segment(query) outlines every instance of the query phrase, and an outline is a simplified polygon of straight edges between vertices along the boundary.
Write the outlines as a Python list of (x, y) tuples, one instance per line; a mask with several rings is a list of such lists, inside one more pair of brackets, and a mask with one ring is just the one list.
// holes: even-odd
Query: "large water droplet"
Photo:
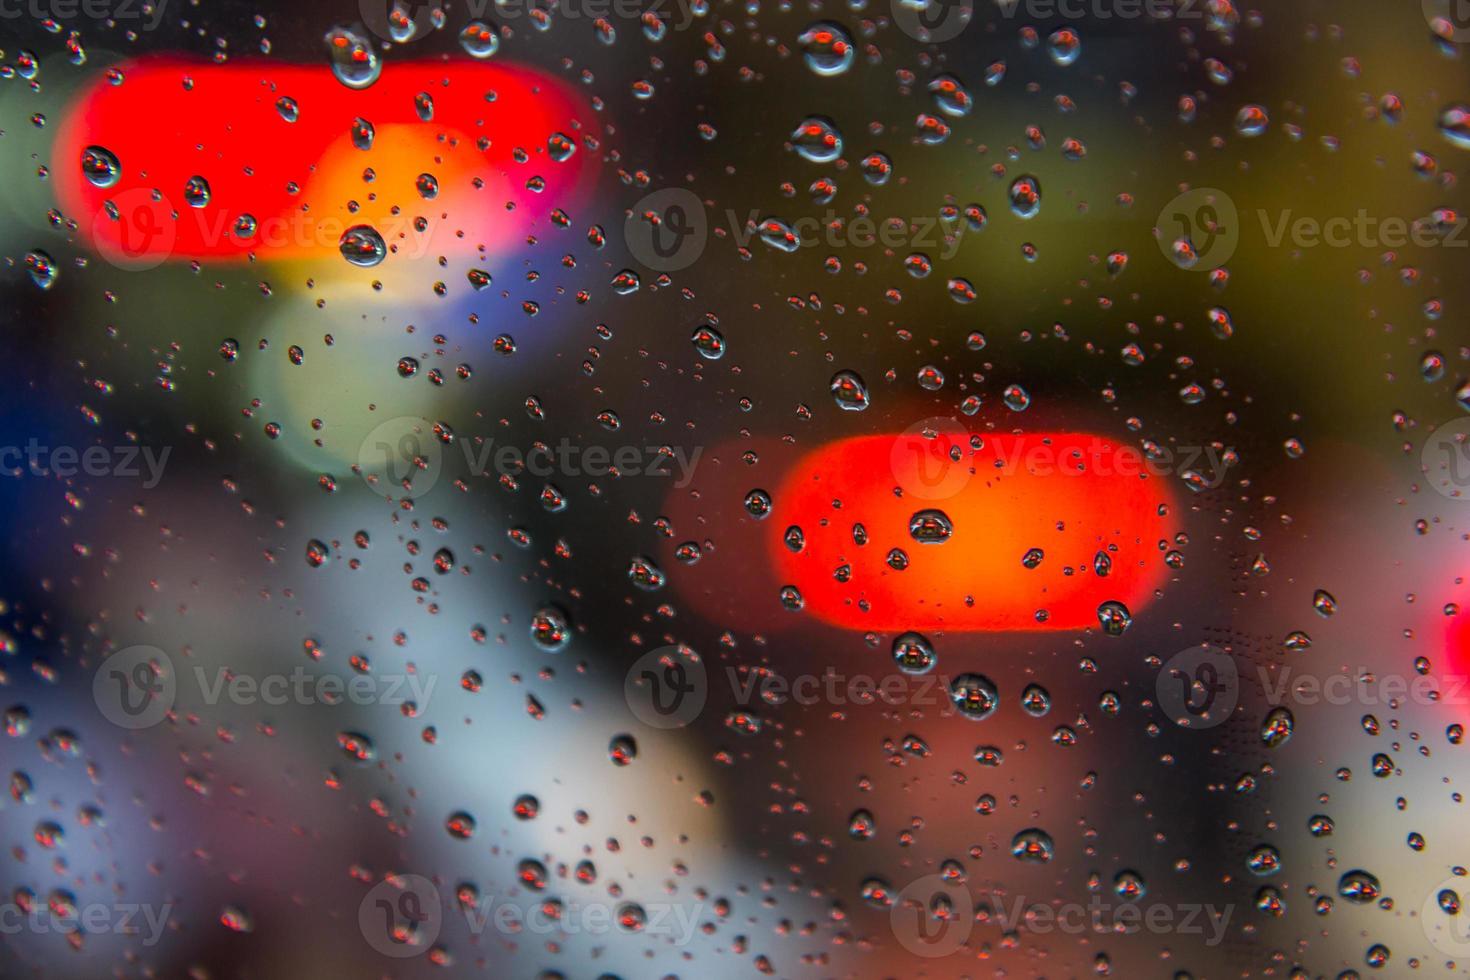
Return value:
[(339, 251), (348, 262), (358, 267), (370, 267), (378, 265), (386, 257), (387, 247), (381, 235), (369, 225), (357, 225), (349, 228), (342, 235), (339, 244)]
[(470, 56), (481, 60), (491, 58), (498, 50), (500, 39), (495, 27), (480, 21), (471, 21), (462, 31), (459, 38), (461, 46)]
[(841, 135), (830, 120), (817, 116), (811, 116), (802, 121), (791, 135), (791, 141), (797, 153), (805, 159), (817, 163), (826, 163), (836, 160), (842, 153), (843, 143)]
[(93, 145), (85, 148), (82, 157), (82, 169), (85, 177), (93, 185), (100, 188), (107, 188), (116, 184), (121, 175), (121, 165), (116, 156), (109, 150), (104, 147)]
[(843, 73), (852, 65), (855, 55), (855, 49), (850, 35), (844, 27), (832, 21), (819, 21), (812, 24), (798, 37), (798, 44), (803, 52), (804, 63), (818, 76), (831, 76)]
[(375, 83), (381, 75), (382, 63), (373, 50), (371, 42), (350, 28), (336, 27), (326, 33), (324, 39), (333, 75), (344, 85), (353, 89), (364, 89)]

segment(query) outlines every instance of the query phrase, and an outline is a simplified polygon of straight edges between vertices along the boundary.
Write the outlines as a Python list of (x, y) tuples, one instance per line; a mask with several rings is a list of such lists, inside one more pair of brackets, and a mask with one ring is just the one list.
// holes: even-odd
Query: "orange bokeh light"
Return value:
[[(927, 629), (959, 631), (1074, 630), (1097, 625), (1099, 605), (1119, 600), (1136, 614), (1165, 580), (1164, 548), (1174, 495), (1164, 479), (1150, 472), (1137, 450), (1088, 434), (987, 435), (981, 440), (953, 431), (931, 439), (916, 433), (843, 439), (806, 454), (786, 475), (776, 495), (765, 550), (779, 580), (800, 590), (806, 612), (836, 626), (884, 631)], [(933, 510), (952, 525), (952, 533), (940, 543), (920, 543), (909, 532), (914, 515)], [(792, 551), (785, 532), (793, 525), (801, 529), (802, 548)], [(907, 556), (907, 567), (897, 570), (889, 561), (895, 548)], [(1033, 548), (1043, 553), (1034, 568), (1022, 562)], [(1097, 555), (1105, 555), (1106, 575), (1096, 572)], [(861, 524), (867, 543), (856, 543), (855, 525)]]

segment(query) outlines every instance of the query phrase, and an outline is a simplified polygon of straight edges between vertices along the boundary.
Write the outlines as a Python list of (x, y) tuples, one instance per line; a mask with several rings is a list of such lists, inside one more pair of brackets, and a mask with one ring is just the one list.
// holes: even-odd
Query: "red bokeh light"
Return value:
[[(117, 264), (155, 264), (166, 259), (242, 260), (250, 256), (284, 259), (327, 256), (336, 250), (344, 229), (369, 224), (399, 253), (433, 256), (495, 251), (540, 227), (550, 229), (550, 213), (582, 201), (593, 169), (583, 137), (592, 133), (594, 115), (583, 99), (561, 81), (529, 67), (468, 61), (389, 63), (376, 83), (363, 91), (346, 88), (323, 66), (241, 62), (221, 65), (159, 56), (117, 66), (125, 80), (116, 86), (100, 80), (81, 92), (60, 126), (54, 150), (60, 207), (79, 222), (86, 243)], [(109, 187), (97, 187), (83, 176), (80, 159), (88, 146), (103, 146), (120, 160), (121, 176)], [(378, 131), (371, 151), (355, 148), (349, 130), (360, 116)], [(200, 209), (186, 203), (185, 186), (196, 175), (208, 181), (210, 201)], [(557, 163), (548, 152), (548, 139), (559, 132), (577, 146), (569, 158)], [(418, 192), (418, 176), (426, 172), (437, 178), (438, 195), (427, 200)], [(425, 122), (414, 102), (420, 92), (432, 96), (432, 118)], [(295, 121), (288, 121), (276, 105), (284, 96), (300, 107)], [(236, 228), (242, 214), (254, 218), (253, 233)]]

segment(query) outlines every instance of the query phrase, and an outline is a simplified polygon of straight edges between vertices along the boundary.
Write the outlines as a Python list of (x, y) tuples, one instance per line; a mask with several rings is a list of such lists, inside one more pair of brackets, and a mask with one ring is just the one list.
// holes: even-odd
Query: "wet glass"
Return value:
[(1282, 977), (1459, 976), (1470, 962), (1463, 735), (1470, 706), (1470, 351), (1466, 163), (1470, 149), (1470, 10), (1462, 0), (1241, 6), (1227, 0), (498, 0), (283, 4), (19, 0), (0, 9), (1, 391), (0, 679), (9, 798), (0, 798), (0, 975), (22, 977)]

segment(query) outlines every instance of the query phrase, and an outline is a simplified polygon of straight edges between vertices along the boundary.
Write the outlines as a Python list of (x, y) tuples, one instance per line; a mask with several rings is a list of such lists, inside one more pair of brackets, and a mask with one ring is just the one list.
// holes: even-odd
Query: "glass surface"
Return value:
[(0, 4), (0, 515), (0, 693), (9, 794), (0, 798), (0, 976), (17, 977), (959, 978), (1464, 976), (1470, 964), (1463, 727), (1470, 717), (1470, 205), (1458, 177), (1470, 156), (1470, 5), (1464, 0), (1234, 4), (1231, 0), (540, 0), (254, 4), (227, 0), (11, 0)]

